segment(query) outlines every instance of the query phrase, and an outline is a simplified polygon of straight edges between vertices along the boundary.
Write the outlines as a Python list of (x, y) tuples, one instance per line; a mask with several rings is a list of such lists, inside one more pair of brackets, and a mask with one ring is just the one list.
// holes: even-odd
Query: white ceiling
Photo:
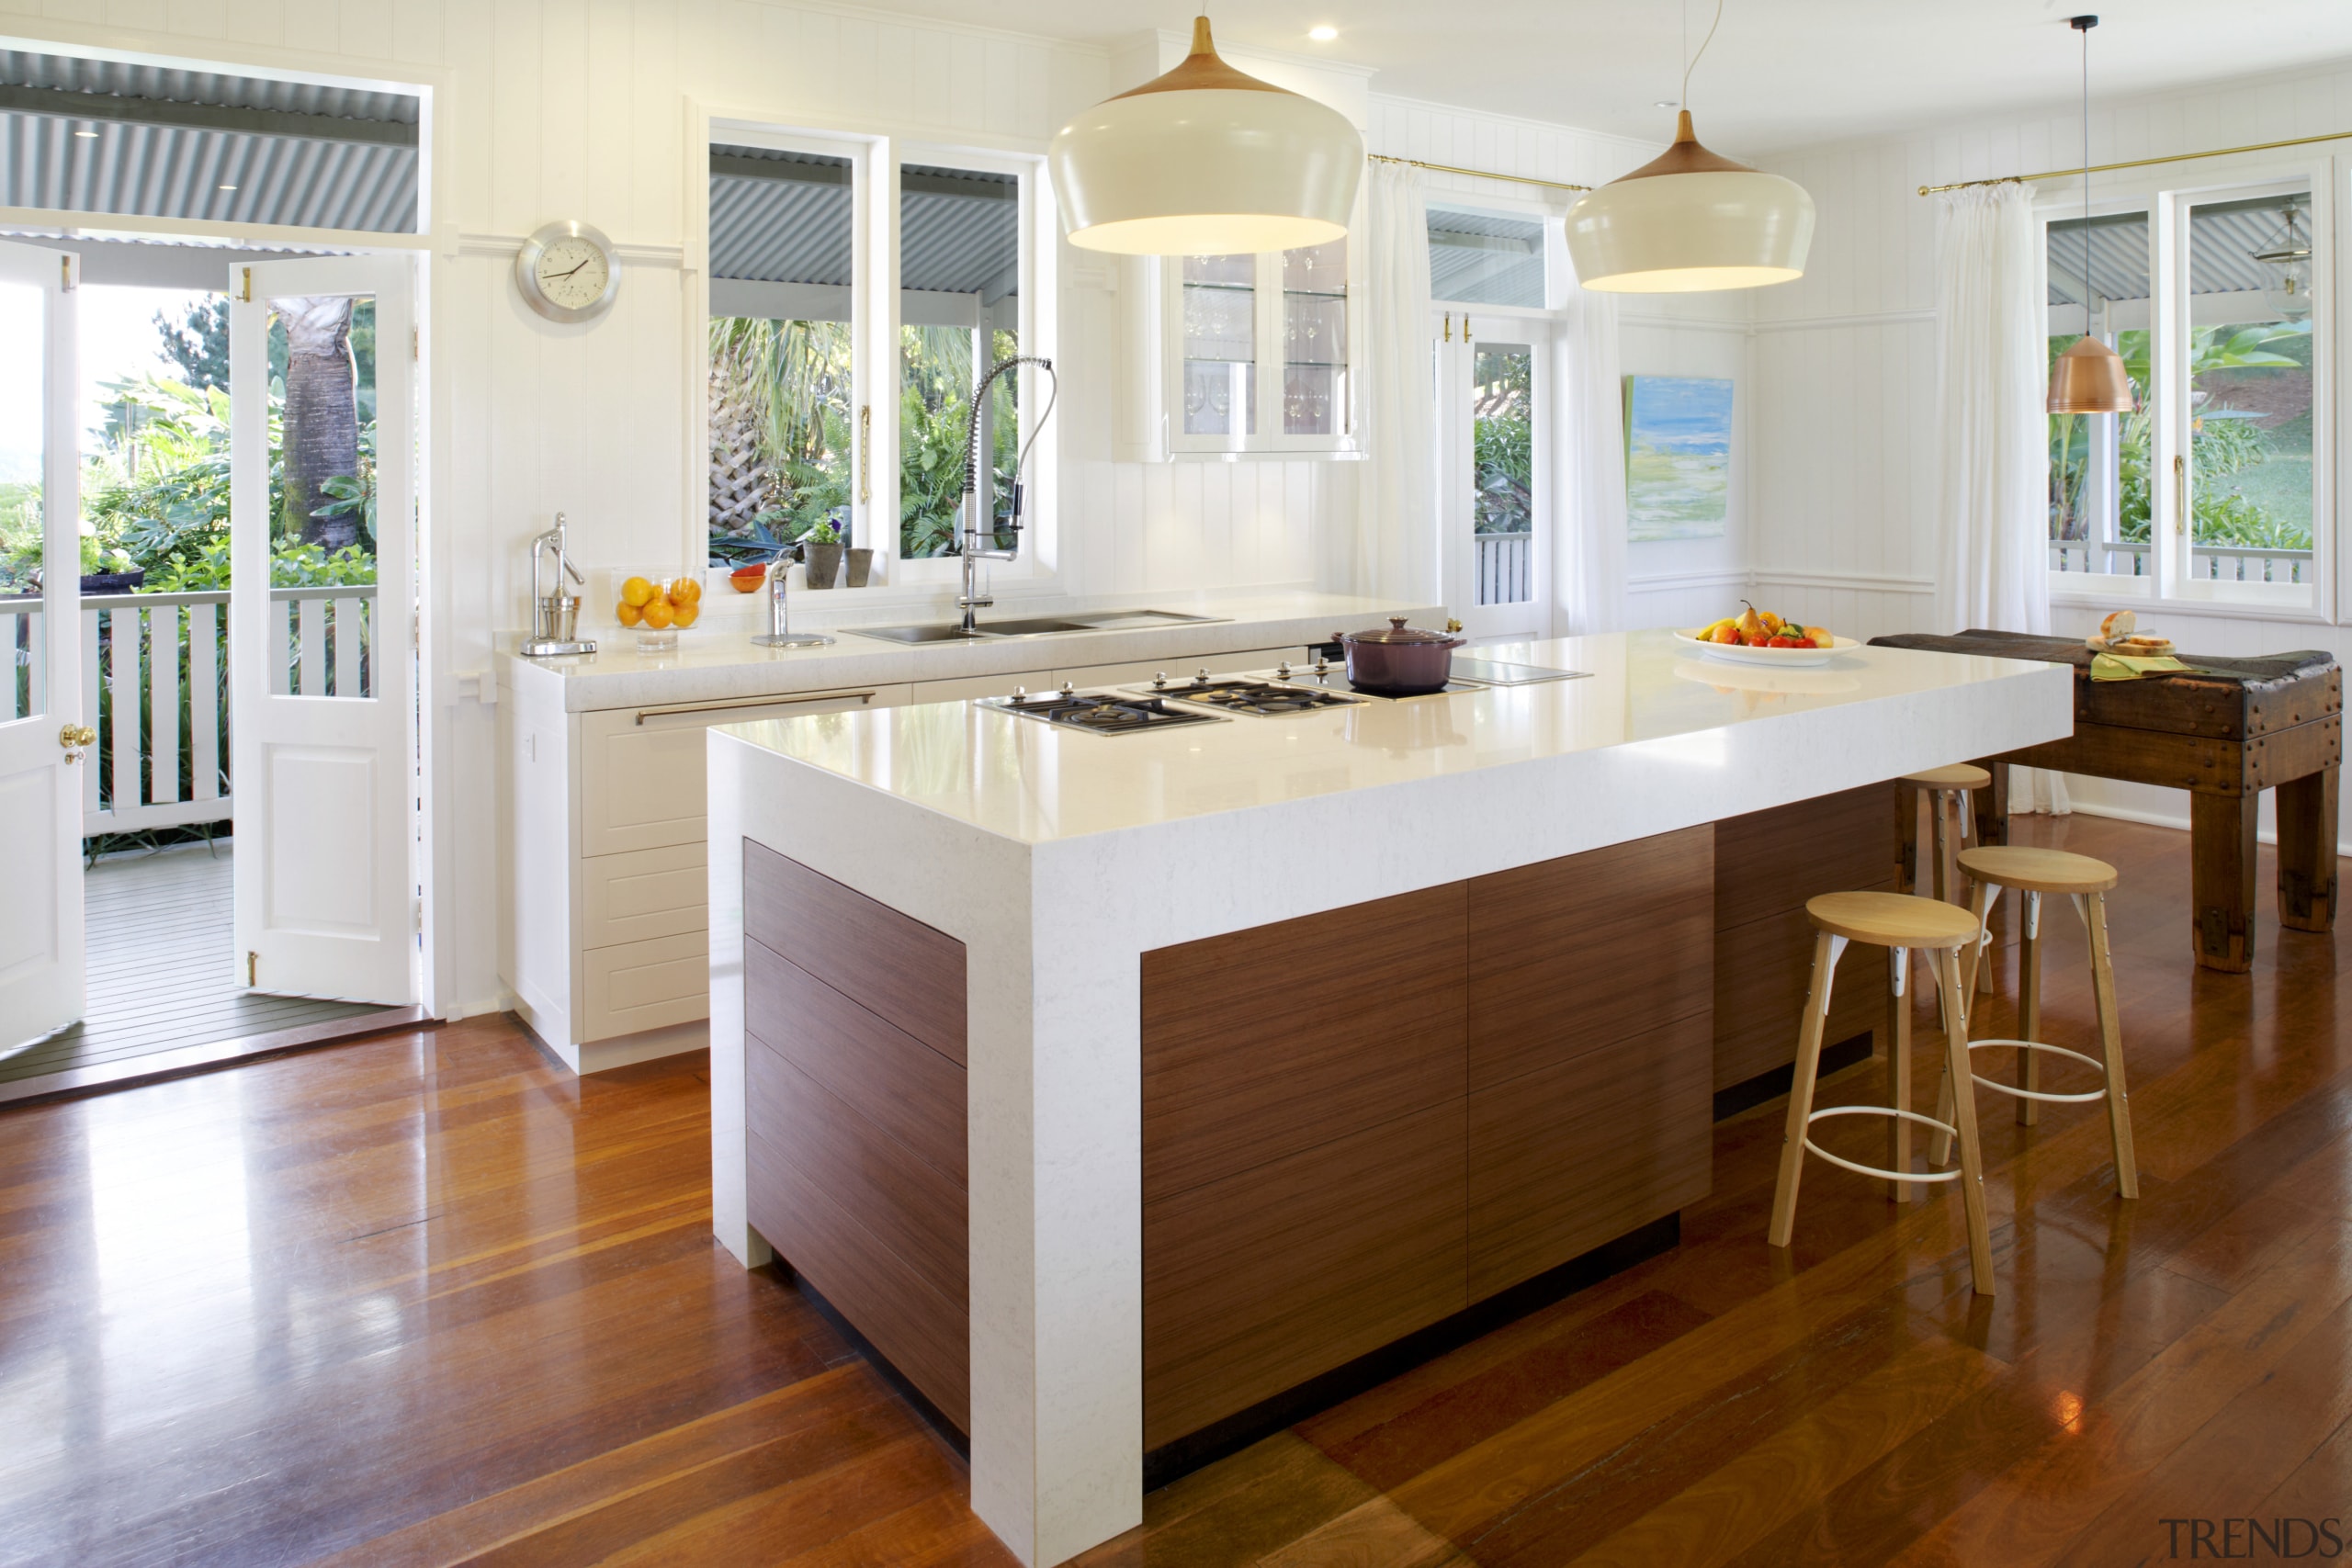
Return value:
[[(2078, 94), (2079, 42), (2065, 22), (2084, 0), (1726, 0), (1721, 29), (1690, 85), (1702, 138), (1724, 152), (1748, 154), (2063, 105)], [(1679, 96), (1681, 0), (1250, 0), (1209, 8), (1220, 41), (1378, 67), (1373, 90), (1657, 141), (1671, 137), (1671, 114), (1652, 105)], [(2352, 56), (2352, 0), (2110, 0), (2090, 39), (2093, 99), (2139, 97), (2183, 86)], [(1188, 29), (1193, 6), (1176, 0), (882, 0), (881, 8), (1076, 39), (1114, 41), (1149, 28)], [(1712, 0), (1688, 0), (1694, 47), (1714, 8)], [(1306, 35), (1319, 23), (1340, 29), (1337, 41), (1317, 45)]]

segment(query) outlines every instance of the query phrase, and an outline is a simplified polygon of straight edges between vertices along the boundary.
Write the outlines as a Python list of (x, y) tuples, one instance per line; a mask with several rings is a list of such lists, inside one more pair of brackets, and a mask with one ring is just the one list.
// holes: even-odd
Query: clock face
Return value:
[(602, 249), (583, 237), (565, 235), (550, 240), (537, 259), (534, 274), (540, 292), (551, 305), (569, 310), (583, 310), (593, 305), (604, 295), (609, 280), (608, 262)]

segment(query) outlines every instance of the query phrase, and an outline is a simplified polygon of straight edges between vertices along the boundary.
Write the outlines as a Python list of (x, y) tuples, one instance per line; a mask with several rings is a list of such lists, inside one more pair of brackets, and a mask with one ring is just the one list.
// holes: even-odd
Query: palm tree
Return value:
[(359, 541), (360, 519), (348, 513), (322, 519), (313, 513), (334, 499), (325, 489), (325, 481), (358, 473), (358, 419), (356, 371), (349, 343), (354, 301), (350, 297), (296, 297), (276, 301), (277, 312), (287, 330), (288, 354), (285, 376), (283, 472), (285, 511), (303, 542), (318, 545), (331, 553)]

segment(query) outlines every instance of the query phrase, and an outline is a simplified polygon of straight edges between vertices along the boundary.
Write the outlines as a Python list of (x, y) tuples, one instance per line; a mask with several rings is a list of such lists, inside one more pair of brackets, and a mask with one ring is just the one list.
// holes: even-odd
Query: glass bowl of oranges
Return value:
[(621, 626), (636, 630), (639, 653), (659, 653), (675, 649), (680, 631), (695, 626), (701, 610), (702, 584), (699, 577), (688, 573), (668, 578), (650, 572), (632, 572), (622, 578), (618, 587), (615, 615)]

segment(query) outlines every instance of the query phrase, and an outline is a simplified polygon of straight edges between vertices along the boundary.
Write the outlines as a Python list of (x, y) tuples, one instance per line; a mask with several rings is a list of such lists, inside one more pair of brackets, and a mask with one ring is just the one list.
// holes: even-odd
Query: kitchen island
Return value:
[[(1692, 657), (1661, 632), (1479, 649), (1478, 654), (1588, 676), (1104, 736), (965, 702), (729, 725), (708, 737), (714, 1228), (746, 1265), (780, 1252), (971, 1445), (974, 1507), (1026, 1562), (1056, 1562), (1139, 1521), (1147, 1463), (1210, 1451), (1253, 1419), (1482, 1306), (1608, 1263), (1612, 1247), (1666, 1245), (1677, 1212), (1708, 1189), (1710, 1088), (1717, 1088), (1716, 825), (1870, 788), (1912, 770), (2055, 740), (2073, 724), (2067, 672), (2034, 663), (1866, 648), (1809, 671), (1758, 670)], [(1804, 853), (1752, 835), (1741, 855)]]

